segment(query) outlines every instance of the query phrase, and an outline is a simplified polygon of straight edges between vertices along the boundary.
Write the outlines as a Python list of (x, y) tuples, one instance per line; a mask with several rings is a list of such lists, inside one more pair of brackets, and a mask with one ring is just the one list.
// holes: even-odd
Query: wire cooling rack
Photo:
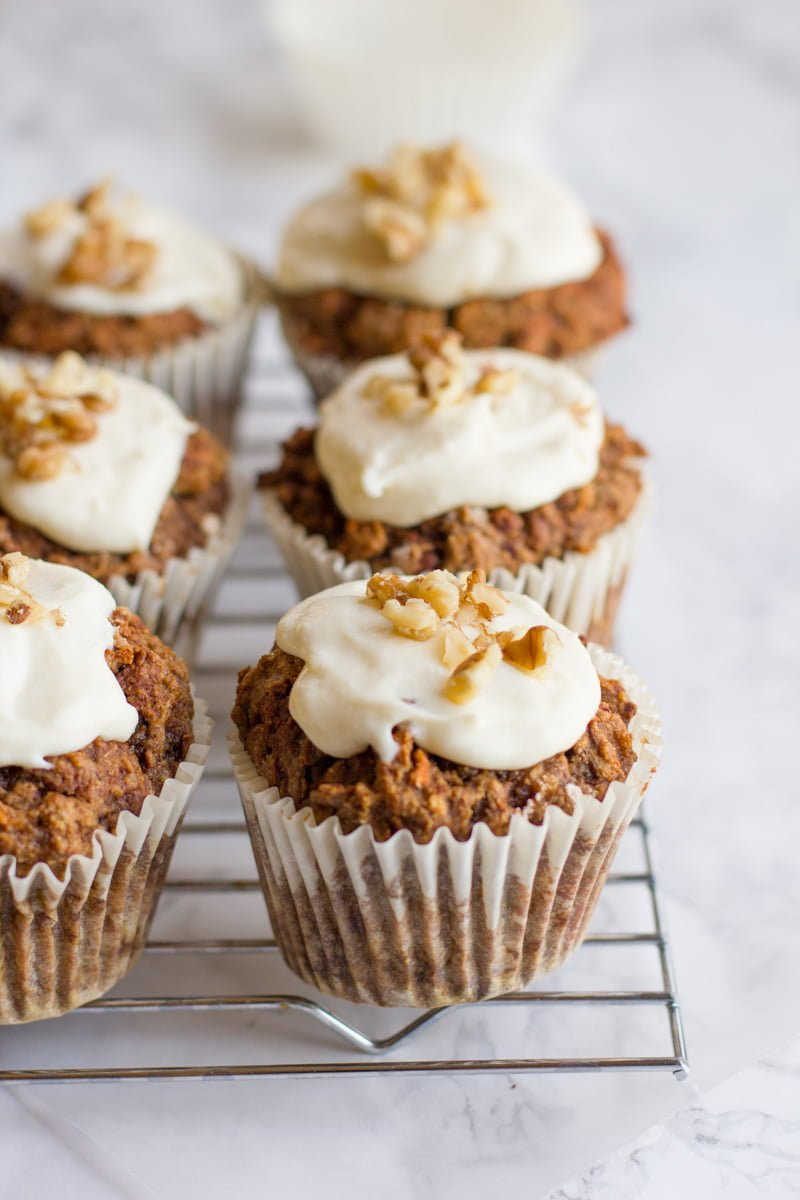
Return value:
[[(205, 634), (193, 675), (218, 722), (210, 762), (182, 833), (149, 942), (139, 964), (111, 994), (57, 1020), (0, 1029), (0, 1083), (396, 1073), (665, 1071), (686, 1079), (688, 1064), (680, 1006), (659, 902), (651, 834), (645, 816), (634, 821), (626, 835), (584, 944), (559, 970), (529, 990), (474, 1004), (425, 1011), (381, 1010), (332, 1001), (299, 982), (283, 965), (270, 929), (223, 744), (238, 669), (269, 648), (277, 616), (293, 601), (292, 589), (255, 511)], [(276, 459), (278, 441), (311, 412), (300, 381), (264, 337), (248, 380), (238, 436), (238, 457), (246, 469), (258, 470)]]

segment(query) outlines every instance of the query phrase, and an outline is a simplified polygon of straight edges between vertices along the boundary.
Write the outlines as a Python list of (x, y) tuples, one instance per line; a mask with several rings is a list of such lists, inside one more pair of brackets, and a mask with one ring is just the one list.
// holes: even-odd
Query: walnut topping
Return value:
[(28, 234), (35, 239), (50, 235), (66, 222), (78, 218), (79, 231), (73, 243), (70, 254), (57, 273), (56, 282), (68, 285), (93, 284), (116, 291), (134, 290), (146, 284), (158, 254), (156, 243), (130, 236), (109, 202), (111, 181), (107, 179), (92, 188), (76, 201), (54, 200), (27, 214), (24, 224)]
[(589, 418), (593, 411), (592, 406), (583, 403), (579, 401), (574, 401), (569, 406), (569, 410), (576, 423), (580, 426), (586, 427)]
[(467, 658), (456, 667), (445, 685), (444, 694), (451, 702), (461, 705), (468, 703), (477, 697), (478, 693), (485, 685), (496, 668), (502, 660), (502, 650), (496, 642), (491, 642)]
[(408, 145), (400, 146), (393, 152), (385, 169), (359, 169), (352, 175), (363, 196), (362, 218), (366, 229), (379, 240), (387, 256), (392, 262), (403, 263), (411, 260), (429, 244), (443, 221), (466, 216), (487, 206), (489, 201), (483, 181), (475, 165), (463, 147), (456, 142), (427, 151)]
[(416, 640), (429, 640), (438, 635), (441, 663), (451, 671), (443, 693), (452, 703), (465, 704), (474, 699), (502, 660), (523, 671), (532, 672), (547, 664), (549, 653), (560, 643), (557, 634), (547, 626), (498, 631), (490, 629), (490, 622), (507, 611), (510, 602), (500, 590), (487, 583), (485, 572), (477, 568), (462, 581), (448, 571), (438, 570), (410, 579), (394, 575), (374, 574), (366, 584), (366, 598), (379, 608), (398, 634)]
[(416, 640), (427, 640), (438, 630), (439, 619), (433, 607), (424, 600), (406, 595), (403, 599), (390, 599), (382, 605), (382, 612), (391, 622), (397, 632), (406, 637)]
[(464, 591), (465, 602), (474, 606), (480, 618), (488, 620), (503, 613), (508, 609), (509, 603), (507, 599), (500, 590), (487, 583), (485, 573), (481, 568), (471, 571), (467, 579)]
[(116, 386), (110, 373), (89, 367), (80, 356), (72, 352), (65, 352), (59, 356), (47, 373), (22, 365), (0, 375), (0, 451), (10, 458), (19, 474), (30, 481), (48, 480), (57, 477), (69, 459), (69, 445), (91, 440), (97, 433), (96, 414), (110, 410), (116, 404)]
[(74, 207), (67, 199), (57, 199), (46, 203), (38, 209), (25, 214), (24, 225), (26, 230), (30, 236), (36, 239), (48, 236), (61, 226), (74, 212)]
[(462, 347), (461, 335), (454, 330), (449, 329), (424, 336), (420, 343), (407, 351), (407, 358), (413, 373), (412, 378), (397, 378), (378, 373), (369, 377), (365, 383), (362, 392), (365, 398), (378, 401), (389, 416), (402, 416), (414, 408), (433, 411), (460, 403), (477, 395), (488, 394), (499, 397), (511, 391), (520, 378), (516, 370), (487, 366), (482, 370), (474, 384), (468, 385), (468, 361)]
[(427, 227), (424, 219), (410, 208), (391, 200), (378, 196), (366, 198), (363, 208), (363, 219), (365, 228), (382, 240), (389, 258), (397, 262), (408, 261), (422, 250), (427, 240)]
[(24, 587), (30, 568), (30, 560), (21, 554), (14, 552), (0, 556), (0, 617), (10, 624), (15, 625), (23, 624), (27, 621), (36, 622), (51, 618), (58, 628), (65, 624), (65, 619), (60, 609), (49, 610), (37, 601), (33, 597)]
[(552, 646), (552, 639), (556, 638), (554, 631), (546, 626), (542, 625), (530, 628), (522, 632), (516, 631), (505, 631), (499, 634), (498, 638), (505, 660), (521, 670), (532, 672), (546, 664), (548, 655), (548, 645)]

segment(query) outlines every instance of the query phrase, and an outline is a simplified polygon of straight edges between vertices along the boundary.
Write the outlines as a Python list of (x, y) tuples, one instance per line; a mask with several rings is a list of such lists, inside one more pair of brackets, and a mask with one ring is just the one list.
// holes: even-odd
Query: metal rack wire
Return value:
[[(606, 890), (619, 896), (622, 916), (629, 912), (640, 928), (591, 932), (576, 955), (644, 952), (654, 960), (657, 986), (622, 987), (538, 988), (469, 1005), (431, 1010), (402, 1019), (400, 1026), (382, 1035), (365, 1032), (363, 1009), (348, 1019), (325, 997), (263, 990), (229, 991), (230, 982), (237, 983), (236, 962), (255, 963), (256, 983), (264, 981), (265, 963), (281, 965), (272, 936), (199, 936), (188, 919), (174, 936), (152, 936), (143, 955), (145, 994), (130, 994), (143, 969), (139, 966), (116, 991), (47, 1026), (34, 1041), (26, 1027), (0, 1029), (0, 1083), (361, 1074), (667, 1071), (684, 1080), (689, 1070), (681, 1012), (659, 900), (650, 829), (644, 816), (634, 821), (625, 839), (639, 867), (610, 875)], [(616, 1045), (599, 1031), (591, 1053), (545, 1055), (528, 1031), (522, 1051), (509, 1056), (441, 1056), (440, 1046), (419, 1059), (407, 1053), (409, 1043), (435, 1024), (442, 1031), (471, 1011), (508, 1013), (521, 1010), (590, 1011), (595, 1026), (598, 1009), (624, 1010), (627, 1023), (632, 1012), (657, 1011), (664, 1019), (658, 1037), (658, 1053), (606, 1053)], [(212, 711), (223, 729), (237, 667), (267, 649), (278, 611), (289, 595), (287, 584), (255, 517), (221, 595), (217, 613), (210, 623), (195, 673), (199, 692), (210, 700)], [(222, 844), (234, 849), (225, 860), (248, 861), (245, 826), (239, 818), (232, 779), (219, 742), (178, 845), (189, 850), (212, 848), (215, 871), (184, 872), (176, 862), (166, 884), (163, 908), (188, 896), (198, 905), (260, 892), (254, 868), (247, 876), (220, 877), (216, 869)], [(275, 454), (277, 441), (297, 423), (304, 401), (294, 374), (271, 357), (261, 357), (251, 374), (239, 437), (239, 456), (247, 466), (260, 467)], [(306, 1061), (288, 1061), (267, 1038), (253, 1061), (208, 1062), (209, 1028), (193, 1034), (187, 1024), (195, 1017), (244, 1016), (248, 1020), (273, 1012), (298, 1014), (318, 1055)], [(115, 1045), (102, 1025), (120, 1014), (132, 1022), (145, 1017), (150, 1027), (169, 1018), (185, 1027), (183, 1064), (170, 1059), (171, 1040), (166, 1040), (167, 1061), (141, 1065), (97, 1063), (94, 1048)], [(206, 987), (190, 987), (180, 980), (169, 995), (159, 991), (160, 973), (146, 970), (149, 964), (188, 960)], [(141, 1064), (147, 1040), (139, 1024), (130, 1054)], [(79, 1061), (63, 1063), (66, 1049), (82, 1043)], [(307, 1023), (328, 1031), (321, 1044)], [(214, 1045), (227, 1058), (227, 1046), (216, 1033)], [(357, 1057), (341, 1058), (340, 1046), (359, 1052)], [(95, 1038), (85, 1039), (87, 1021), (97, 1031)]]

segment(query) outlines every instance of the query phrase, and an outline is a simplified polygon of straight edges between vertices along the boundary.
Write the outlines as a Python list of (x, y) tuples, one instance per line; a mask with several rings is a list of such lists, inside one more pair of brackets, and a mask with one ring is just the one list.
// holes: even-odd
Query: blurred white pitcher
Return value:
[(264, 9), (270, 32), (282, 51), (309, 128), (322, 145), (350, 157), (381, 153), (400, 139), (433, 144), (460, 136), (485, 149), (529, 153), (538, 140), (545, 117), (560, 94), (582, 48), (586, 17), (580, 0), (402, 0), (265, 0)]

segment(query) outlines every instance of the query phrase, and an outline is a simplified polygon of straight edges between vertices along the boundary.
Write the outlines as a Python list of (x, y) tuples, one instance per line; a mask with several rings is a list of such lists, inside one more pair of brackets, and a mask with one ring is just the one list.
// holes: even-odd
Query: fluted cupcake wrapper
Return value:
[[(351, 372), (363, 364), (362, 360), (343, 360), (332, 354), (308, 351), (295, 335), (291, 320), (284, 315), (279, 297), (274, 299), (279, 311), (283, 335), (295, 362), (308, 381), (316, 401), (320, 402), (338, 388)], [(589, 380), (593, 379), (608, 347), (604, 342), (587, 350), (560, 358), (558, 362), (572, 367)]]
[(232, 730), (229, 739), (232, 760), (273, 929), (288, 966), (307, 982), (342, 999), (388, 1006), (425, 1007), (476, 1000), (524, 987), (532, 978), (553, 970), (580, 944), (619, 843), (659, 762), (661, 726), (653, 699), (632, 671), (616, 656), (590, 646), (597, 671), (606, 677), (619, 678), (639, 708), (631, 726), (638, 757), (626, 781), (612, 783), (602, 802), (573, 788), (574, 812), (570, 815), (550, 805), (540, 827), (516, 814), (506, 835), (498, 836), (479, 823), (467, 841), (457, 842), (449, 829), (439, 828), (429, 844), (419, 845), (405, 829), (378, 843), (368, 825), (345, 835), (336, 816), (317, 826), (311, 807), (300, 808), (265, 782)]
[[(642, 490), (631, 514), (613, 529), (599, 538), (593, 549), (584, 553), (569, 551), (561, 558), (550, 556), (537, 565), (524, 563), (515, 574), (503, 567), (489, 572), (489, 582), (505, 590), (528, 595), (543, 605), (554, 618), (590, 640), (610, 645), (617, 609), (629, 568), (634, 558), (652, 507), (652, 486), (645, 477)], [(331, 549), (320, 535), (310, 535), (288, 515), (273, 491), (263, 492), (264, 516), (301, 596), (305, 597), (340, 583), (369, 578), (375, 571), (365, 560), (347, 562), (339, 552)]]
[(19, 1023), (57, 1016), (104, 994), (120, 980), (134, 964), (143, 947), (180, 827), (208, 757), (212, 725), (203, 702), (196, 699), (192, 745), (173, 778), (165, 782), (160, 794), (147, 796), (138, 815), (121, 812), (115, 832), (95, 831), (91, 855), (72, 855), (61, 881), (46, 864), (37, 864), (21, 879), (16, 874), (17, 859), (11, 855), (0, 856), (0, 1024)]
[[(258, 311), (264, 300), (264, 284), (256, 266), (237, 254), (244, 281), (242, 302), (236, 313), (221, 325), (212, 327), (197, 336), (184, 339), (173, 346), (161, 348), (148, 355), (118, 358), (95, 355), (86, 356), (90, 364), (125, 373), (155, 385), (172, 396), (186, 415), (208, 429), (229, 445), (241, 397), (241, 387)], [(0, 353), (4, 358), (36, 364), (46, 364), (53, 360), (48, 356), (24, 353), (1, 347)]]
[(219, 528), (210, 536), (206, 546), (191, 549), (186, 556), (170, 558), (161, 572), (150, 570), (139, 572), (132, 580), (122, 576), (113, 576), (106, 584), (117, 602), (138, 614), (147, 626), (187, 661), (192, 660), (205, 618), (214, 600), (224, 572), (237, 546), (247, 518), (252, 492), (252, 483), (247, 475), (232, 472), (230, 479), (231, 495)]

